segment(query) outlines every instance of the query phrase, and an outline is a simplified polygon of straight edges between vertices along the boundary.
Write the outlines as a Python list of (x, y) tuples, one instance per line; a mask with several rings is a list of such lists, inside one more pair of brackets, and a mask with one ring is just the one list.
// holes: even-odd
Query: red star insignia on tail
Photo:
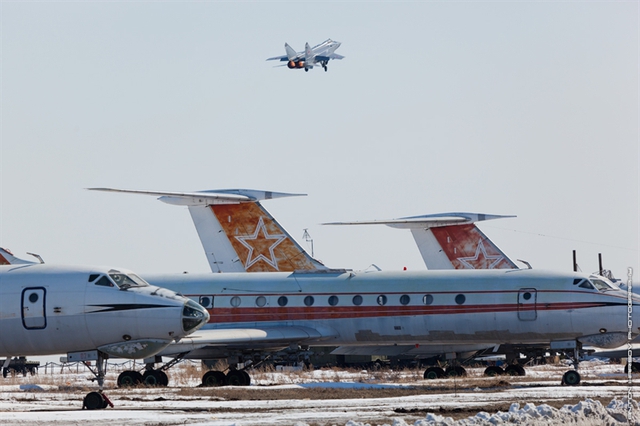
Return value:
[(483, 241), (479, 240), (474, 256), (456, 258), (467, 268), (470, 269), (492, 269), (499, 263), (504, 259), (502, 255), (491, 255), (487, 254)]
[(267, 230), (262, 217), (260, 217), (254, 233), (247, 236), (236, 236), (235, 238), (249, 250), (245, 264), (246, 270), (258, 261), (263, 260), (278, 271), (278, 263), (274, 251), (275, 247), (285, 240), (286, 236), (282, 234), (278, 234), (270, 235)]

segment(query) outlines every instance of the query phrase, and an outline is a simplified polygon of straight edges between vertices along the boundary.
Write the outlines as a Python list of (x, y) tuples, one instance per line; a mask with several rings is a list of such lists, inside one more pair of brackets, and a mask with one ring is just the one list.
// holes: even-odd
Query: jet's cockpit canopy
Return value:
[(601, 277), (591, 276), (590, 279), (574, 279), (574, 285), (578, 285), (578, 287), (589, 289), (596, 290), (600, 292), (604, 292), (614, 290), (620, 290), (613, 285), (605, 278)]
[(125, 290), (132, 287), (145, 287), (150, 285), (147, 282), (138, 276), (132, 273), (126, 274), (113, 269), (109, 271), (108, 276), (99, 274), (92, 274), (89, 278), (89, 282), (94, 282), (95, 285), (110, 287), (116, 287), (121, 290)]

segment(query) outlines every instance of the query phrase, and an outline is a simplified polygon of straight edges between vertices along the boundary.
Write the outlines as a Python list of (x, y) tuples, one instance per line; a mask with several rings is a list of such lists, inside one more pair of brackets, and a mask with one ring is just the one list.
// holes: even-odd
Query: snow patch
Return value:
[(632, 400), (632, 417), (629, 422), (627, 418), (628, 410), (628, 404), (626, 398), (622, 400), (613, 399), (605, 408), (599, 401), (587, 399), (573, 406), (566, 405), (559, 409), (544, 404), (537, 406), (531, 403), (526, 403), (522, 409), (519, 403), (512, 403), (508, 412), (498, 412), (492, 415), (485, 412), (480, 412), (475, 416), (455, 421), (451, 418), (429, 413), (424, 420), (415, 421), (414, 426), (490, 426), (508, 424), (512, 424), (536, 426), (549, 426), (559, 424), (575, 424), (585, 426), (613, 426), (625, 424), (640, 425), (640, 416), (638, 416), (638, 403)]

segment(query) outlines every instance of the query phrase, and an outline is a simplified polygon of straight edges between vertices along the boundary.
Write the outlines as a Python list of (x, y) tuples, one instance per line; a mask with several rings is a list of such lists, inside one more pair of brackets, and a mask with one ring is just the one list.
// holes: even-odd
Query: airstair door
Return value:
[(25, 288), (22, 292), (22, 318), (23, 326), (27, 329), (44, 329), (46, 326), (46, 316), (45, 312), (46, 304), (46, 289), (43, 287), (32, 287), (30, 288)]
[(537, 290), (533, 288), (524, 288), (519, 290), (518, 295), (518, 319), (525, 321), (532, 321), (537, 319), (537, 312), (536, 308), (537, 298)]

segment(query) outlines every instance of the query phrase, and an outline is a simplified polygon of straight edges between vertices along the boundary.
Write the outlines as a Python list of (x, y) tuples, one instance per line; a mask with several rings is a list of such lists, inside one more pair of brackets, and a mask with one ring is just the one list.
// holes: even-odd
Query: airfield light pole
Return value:
[(308, 232), (308, 228), (304, 228), (304, 232), (302, 238), (308, 243), (310, 243), (311, 249), (311, 256), (313, 259), (314, 255), (314, 251), (313, 240)]
[(627, 367), (628, 381), (627, 404), (627, 420), (631, 425), (632, 421), (632, 381), (633, 365), (632, 340), (633, 320), (632, 316), (633, 310), (632, 285), (633, 268), (628, 266), (627, 275), (627, 291), (628, 313), (628, 340)]

